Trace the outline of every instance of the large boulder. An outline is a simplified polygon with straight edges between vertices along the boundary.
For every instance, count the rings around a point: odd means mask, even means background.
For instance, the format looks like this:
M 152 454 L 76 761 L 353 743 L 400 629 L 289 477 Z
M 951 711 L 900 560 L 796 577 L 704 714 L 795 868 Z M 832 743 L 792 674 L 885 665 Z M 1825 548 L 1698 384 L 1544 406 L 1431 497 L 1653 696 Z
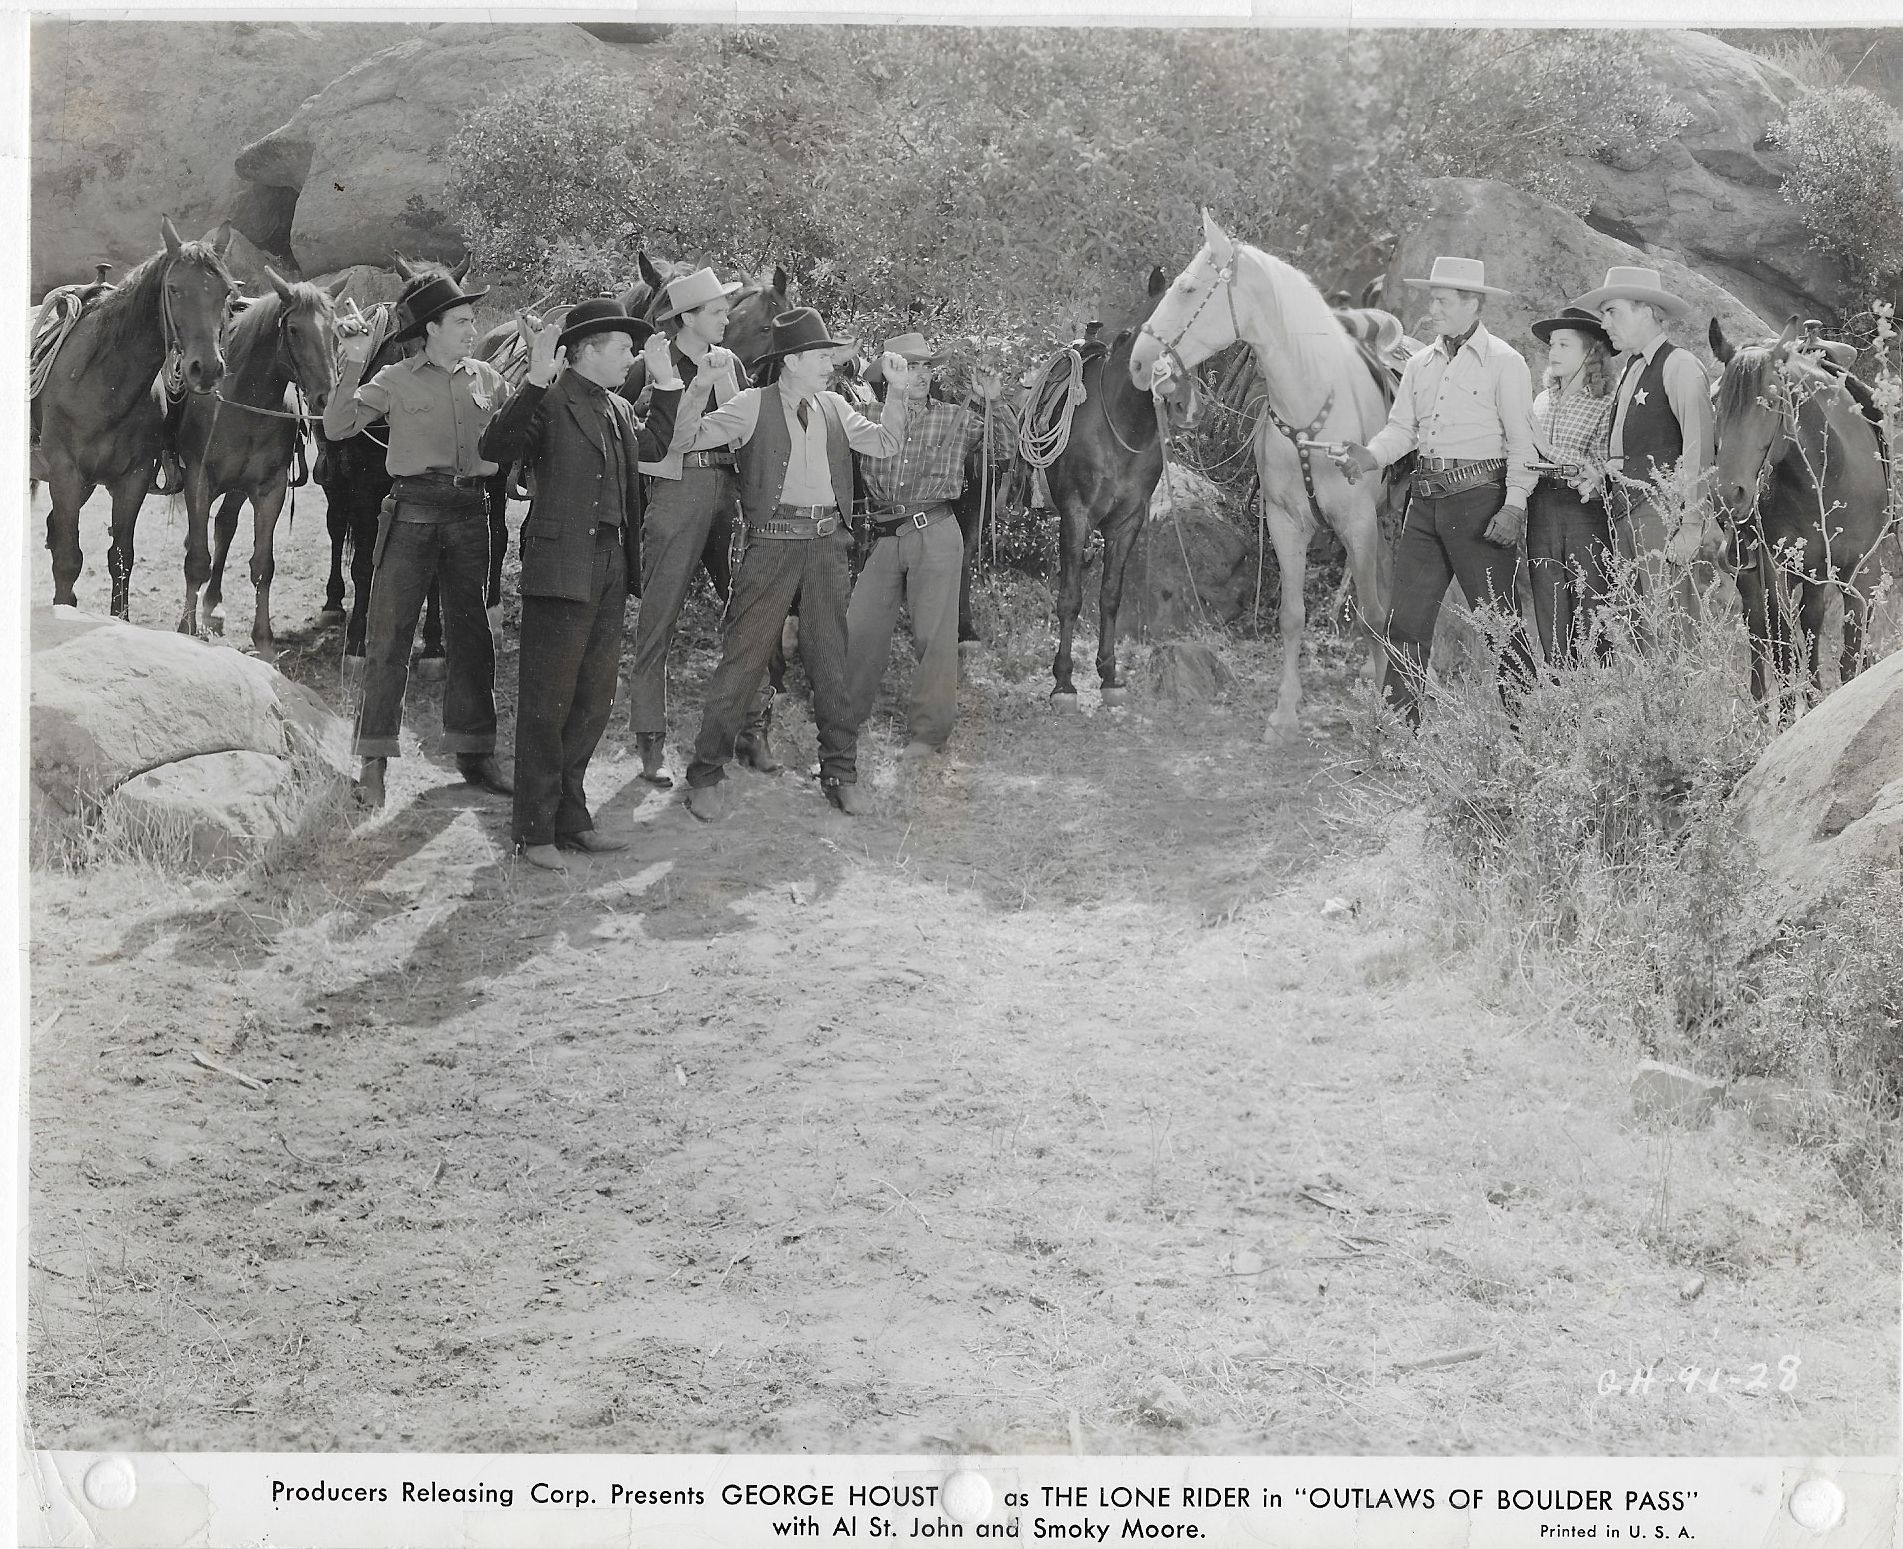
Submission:
M 312 96 L 287 120 L 243 146 L 235 162 L 237 174 L 265 197 L 294 200 L 288 240 L 302 267 L 309 273 L 386 262 L 392 250 L 449 261 L 463 256 L 462 239 L 442 205 L 446 144 L 470 113 L 509 89 L 551 79 L 572 66 L 591 66 L 628 75 L 632 89 L 646 67 L 640 51 L 612 46 L 571 24 L 503 26 L 470 23 L 440 25 L 360 62 Z
M 182 232 L 199 231 L 233 215 L 241 188 L 231 164 L 240 146 L 284 120 L 302 100 L 348 67 L 417 27 L 346 23 L 311 25 L 285 21 L 154 22 L 47 17 L 34 19 L 31 36 L 32 286 L 36 296 L 52 285 L 91 279 L 95 261 L 113 262 L 122 273 L 160 248 L 159 216 L 169 212 Z M 267 250 L 280 252 L 257 222 L 238 221 L 240 229 Z
M 1803 88 L 1788 72 L 1703 32 L 1661 31 L 1646 34 L 1645 63 L 1690 117 L 1682 131 L 1653 152 L 1605 161 L 1582 158 L 1576 164 L 1593 193 L 1588 223 L 1649 253 L 1695 267 L 1764 317 L 1839 311 L 1864 300 L 1847 295 L 1843 266 L 1817 248 L 1797 211 L 1779 192 L 1789 161 L 1767 137 Z
M 1135 639 L 1141 631 L 1158 640 L 1177 637 L 1207 623 L 1231 624 L 1242 617 L 1254 603 L 1259 549 L 1256 542 L 1223 514 L 1218 490 L 1207 478 L 1173 464 L 1153 495 L 1149 520 L 1143 527 L 1129 562 L 1118 618 L 1118 638 Z M 1094 622 L 1102 575 L 1100 553 L 1086 564 L 1083 577 L 1084 616 Z
M 301 816 L 348 784 L 349 727 L 308 690 L 285 678 L 269 665 L 231 648 L 61 608 L 41 606 L 31 616 L 30 803 L 34 824 L 69 833 L 103 821 L 146 832 L 169 829 L 197 860 L 228 859 L 297 826 Z
M 1710 369 L 1711 359 L 1705 336 L 1707 319 L 1716 315 L 1731 338 L 1754 338 L 1778 330 L 1719 285 L 1667 258 L 1646 253 L 1598 231 L 1561 208 L 1494 181 L 1439 178 L 1430 185 L 1433 214 L 1401 240 L 1386 279 L 1386 295 L 1409 324 L 1423 313 L 1427 296 L 1422 288 L 1402 285 L 1403 277 L 1427 275 L 1436 254 L 1451 254 L 1483 259 L 1488 282 L 1514 292 L 1510 298 L 1489 298 L 1483 318 L 1489 329 L 1524 353 L 1537 381 L 1546 352 L 1529 333 L 1530 323 L 1559 312 L 1574 299 L 1601 284 L 1607 269 L 1618 264 L 1658 268 L 1666 289 L 1693 304 L 1693 319 L 1669 324 L 1674 343 L 1692 349 Z
M 1903 867 L 1903 650 L 1898 650 L 1831 695 L 1770 744 L 1732 796 L 1732 807 L 1778 888 L 1777 912 L 1787 917 L 1799 916 L 1854 880 L 1866 867 Z

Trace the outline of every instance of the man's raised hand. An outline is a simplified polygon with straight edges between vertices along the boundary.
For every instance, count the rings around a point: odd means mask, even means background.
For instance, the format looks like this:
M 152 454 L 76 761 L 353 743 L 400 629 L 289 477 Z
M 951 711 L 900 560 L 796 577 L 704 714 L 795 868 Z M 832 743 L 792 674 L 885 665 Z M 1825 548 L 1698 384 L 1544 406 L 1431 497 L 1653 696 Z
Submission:
M 551 384 L 566 366 L 567 349 L 558 347 L 558 340 L 562 330 L 559 322 L 552 321 L 544 323 L 526 314 L 518 314 L 518 328 L 523 331 L 529 345 L 530 355 L 528 380 L 536 385 L 545 387 Z

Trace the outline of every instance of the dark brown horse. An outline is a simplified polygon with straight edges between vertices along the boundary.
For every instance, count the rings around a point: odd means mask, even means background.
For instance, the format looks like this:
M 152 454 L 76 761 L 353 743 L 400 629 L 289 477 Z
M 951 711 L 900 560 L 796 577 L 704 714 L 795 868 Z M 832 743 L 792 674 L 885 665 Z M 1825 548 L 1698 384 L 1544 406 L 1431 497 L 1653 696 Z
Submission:
M 227 373 L 217 393 L 188 402 L 178 436 L 188 520 L 185 562 L 185 610 L 178 628 L 188 634 L 223 628 L 222 581 L 239 514 L 248 499 L 254 511 L 254 544 L 250 570 L 257 597 L 251 636 L 255 650 L 269 658 L 274 645 L 270 616 L 270 590 L 274 572 L 274 536 L 303 427 L 303 412 L 320 417 L 333 386 L 337 343 L 333 304 L 348 278 L 325 290 L 308 283 L 290 284 L 267 267 L 272 293 L 251 301 L 229 326 L 225 341 Z M 207 525 L 213 500 L 219 500 L 214 553 L 206 554 Z M 295 386 L 305 408 L 286 409 L 286 394 Z
M 200 395 L 215 391 L 225 371 L 221 333 L 236 286 L 219 250 L 199 242 L 183 242 L 169 218 L 162 219 L 163 249 L 139 265 L 84 313 L 59 348 L 44 388 L 34 401 L 36 440 L 35 473 L 48 482 L 51 499 L 46 542 L 52 553 L 55 604 L 77 605 L 76 582 L 84 563 L 79 538 L 80 509 L 101 484 L 112 498 L 112 540 L 108 555 L 112 614 L 128 617 L 135 524 L 157 469 L 166 431 L 166 409 L 157 387 Z
M 1716 396 L 1716 501 L 1732 533 L 1737 580 L 1751 642 L 1751 687 L 1756 700 L 1767 701 L 1772 671 L 1788 686 L 1799 673 L 1795 641 L 1778 596 L 1777 577 L 1781 571 L 1801 594 L 1797 623 L 1804 638 L 1810 687 L 1818 687 L 1821 632 L 1831 586 L 1841 587 L 1845 609 L 1840 674 L 1846 682 L 1864 666 L 1864 631 L 1873 577 L 1863 571 L 1864 562 L 1883 536 L 1889 519 L 1889 458 L 1869 389 L 1856 379 L 1801 352 L 1795 315 L 1778 340 L 1739 346 L 1728 340 L 1714 318 L 1708 339 L 1724 370 Z
M 1127 690 L 1116 664 L 1117 621 L 1128 567 L 1165 463 L 1152 396 L 1132 385 L 1129 360 L 1138 327 L 1154 311 L 1168 284 L 1161 268 L 1151 272 L 1146 299 L 1105 350 L 1089 352 L 1081 376 L 1086 397 L 1074 412 L 1067 444 L 1045 470 L 1048 487 L 1059 514 L 1059 640 L 1053 663 L 1053 705 L 1073 710 L 1078 706 L 1072 676 L 1072 641 L 1081 606 L 1084 553 L 1091 533 L 1102 530 L 1104 543 L 1096 664 L 1106 706 L 1121 703 Z M 1194 377 L 1177 381 L 1175 405 L 1192 424 L 1196 406 Z

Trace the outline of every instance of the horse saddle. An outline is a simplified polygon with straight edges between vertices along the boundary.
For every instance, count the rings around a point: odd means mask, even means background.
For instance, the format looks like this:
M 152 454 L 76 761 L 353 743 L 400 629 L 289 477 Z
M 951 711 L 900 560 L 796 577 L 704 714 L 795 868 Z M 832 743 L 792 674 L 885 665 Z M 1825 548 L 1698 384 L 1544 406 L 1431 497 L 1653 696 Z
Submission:
M 1384 402 L 1391 404 L 1397 391 L 1401 375 L 1409 357 L 1418 346 L 1406 336 L 1403 324 L 1394 314 L 1375 308 L 1345 308 L 1336 310 L 1336 317 L 1368 367 L 1382 393 Z

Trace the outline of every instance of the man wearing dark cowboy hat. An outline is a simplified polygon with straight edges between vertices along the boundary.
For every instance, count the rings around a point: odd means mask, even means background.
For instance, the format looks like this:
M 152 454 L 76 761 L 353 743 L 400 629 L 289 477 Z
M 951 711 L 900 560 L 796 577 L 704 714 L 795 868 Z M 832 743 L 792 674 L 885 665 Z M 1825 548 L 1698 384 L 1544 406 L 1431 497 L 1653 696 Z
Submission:
M 1425 677 L 1439 607 L 1451 581 L 1458 578 L 1470 606 L 1496 608 L 1510 623 L 1500 666 L 1502 699 L 1534 675 L 1530 647 L 1517 612 L 1515 579 L 1528 499 L 1534 484 L 1531 377 L 1524 358 L 1479 321 L 1485 298 L 1511 293 L 1486 284 L 1481 260 L 1437 256 L 1428 277 L 1404 280 L 1429 290 L 1429 316 L 1438 338 L 1408 359 L 1388 421 L 1366 447 L 1351 442 L 1334 460 L 1351 479 L 1419 450 L 1408 514 L 1394 554 L 1394 593 L 1387 622 L 1390 656 L 1384 692 L 1412 726 L 1420 725 L 1419 691 Z
M 913 679 L 906 758 L 940 751 L 951 734 L 958 679 L 958 608 L 964 561 L 963 536 L 951 504 L 965 490 L 967 457 L 983 438 L 986 413 L 1003 412 L 1000 381 L 994 372 L 981 375 L 982 411 L 928 398 L 934 373 L 947 357 L 916 331 L 886 339 L 882 354 L 898 356 L 911 367 L 905 392 L 909 398 L 903 446 L 891 457 L 860 457 L 872 546 L 853 589 L 848 615 L 847 667 L 854 727 L 862 726 L 870 713 L 884 674 L 901 604 L 909 611 L 918 666 Z M 998 429 L 999 445 L 1015 443 L 1017 431 L 1014 420 Z
M 627 596 L 638 585 L 640 524 L 639 429 L 632 407 L 613 390 L 625 381 L 634 359 L 634 341 L 651 335 L 650 325 L 627 316 L 617 299 L 602 297 L 572 307 L 563 322 L 534 329 L 527 380 L 482 434 L 480 451 L 499 464 L 522 462 L 532 471 L 533 498 L 522 531 L 522 614 L 515 764 L 514 840 L 525 860 L 546 870 L 565 871 L 561 850 L 597 853 L 622 850 L 627 842 L 595 831 L 585 798 L 585 771 L 612 712 Z
M 743 391 L 714 412 L 702 415 L 708 391 L 704 374 L 684 395 L 673 445 L 683 451 L 737 443 L 740 495 L 749 544 L 734 581 L 721 661 L 706 691 L 703 720 L 687 776 L 689 810 L 707 822 L 723 815 L 728 799 L 723 773 L 796 595 L 801 598 L 801 649 L 813 686 L 823 788 L 837 807 L 851 815 L 866 810 L 856 783 L 855 742 L 845 664 L 853 471 L 850 452 L 891 457 L 905 443 L 907 362 L 893 354 L 881 361 L 892 391 L 882 423 L 873 423 L 824 386 L 840 353 L 855 346 L 831 338 L 818 312 L 800 307 L 772 319 L 772 347 L 761 360 L 775 381 Z
M 643 439 L 644 457 L 639 470 L 651 480 L 643 529 L 643 575 L 630 678 L 630 720 L 645 781 L 665 789 L 674 783 L 665 766 L 667 719 L 666 662 L 680 614 L 717 517 L 734 512 L 738 497 L 733 447 L 715 447 L 688 453 L 671 447 L 682 393 L 704 371 L 711 375 L 712 402 L 718 406 L 732 399 L 746 383 L 738 358 L 721 346 L 733 296 L 745 287 L 738 282 L 723 283 L 709 267 L 668 282 L 642 360 L 651 397 Z M 753 728 L 763 745 L 766 730 Z
M 369 334 L 344 340 L 341 378 L 323 413 L 326 436 L 341 441 L 382 417 L 389 420 L 388 470 L 394 481 L 380 520 L 367 622 L 364 694 L 354 742 L 362 762 L 359 796 L 371 808 L 383 805 L 386 762 L 397 754 L 413 632 L 431 579 L 439 579 L 447 666 L 443 711 L 446 740 L 466 781 L 500 795 L 514 790 L 495 759 L 494 642 L 486 611 L 489 547 L 488 502 L 484 481 L 497 467 L 478 450 L 481 433 L 500 405 L 507 387 L 495 368 L 468 356 L 477 338 L 473 302 L 487 292 L 464 292 L 447 275 L 412 278 L 398 299 L 399 339 L 424 338 L 424 351 L 411 359 L 390 364 L 360 387 L 361 372 L 382 340 Z
M 1701 491 L 1703 476 L 1715 458 L 1715 433 L 1706 373 L 1694 355 L 1673 345 L 1666 335 L 1665 319 L 1690 316 L 1691 306 L 1664 290 L 1658 270 L 1616 265 L 1608 270 L 1605 283 L 1573 303 L 1603 320 L 1614 348 L 1628 354 L 1617 388 L 1610 442 L 1614 535 L 1626 560 L 1651 557 L 1654 580 L 1659 556 L 1675 567 L 1689 567 L 1715 535 L 1708 534 L 1709 513 Z M 1670 484 L 1678 498 L 1661 499 L 1660 490 Z M 1680 600 L 1692 602 L 1688 576 Z

